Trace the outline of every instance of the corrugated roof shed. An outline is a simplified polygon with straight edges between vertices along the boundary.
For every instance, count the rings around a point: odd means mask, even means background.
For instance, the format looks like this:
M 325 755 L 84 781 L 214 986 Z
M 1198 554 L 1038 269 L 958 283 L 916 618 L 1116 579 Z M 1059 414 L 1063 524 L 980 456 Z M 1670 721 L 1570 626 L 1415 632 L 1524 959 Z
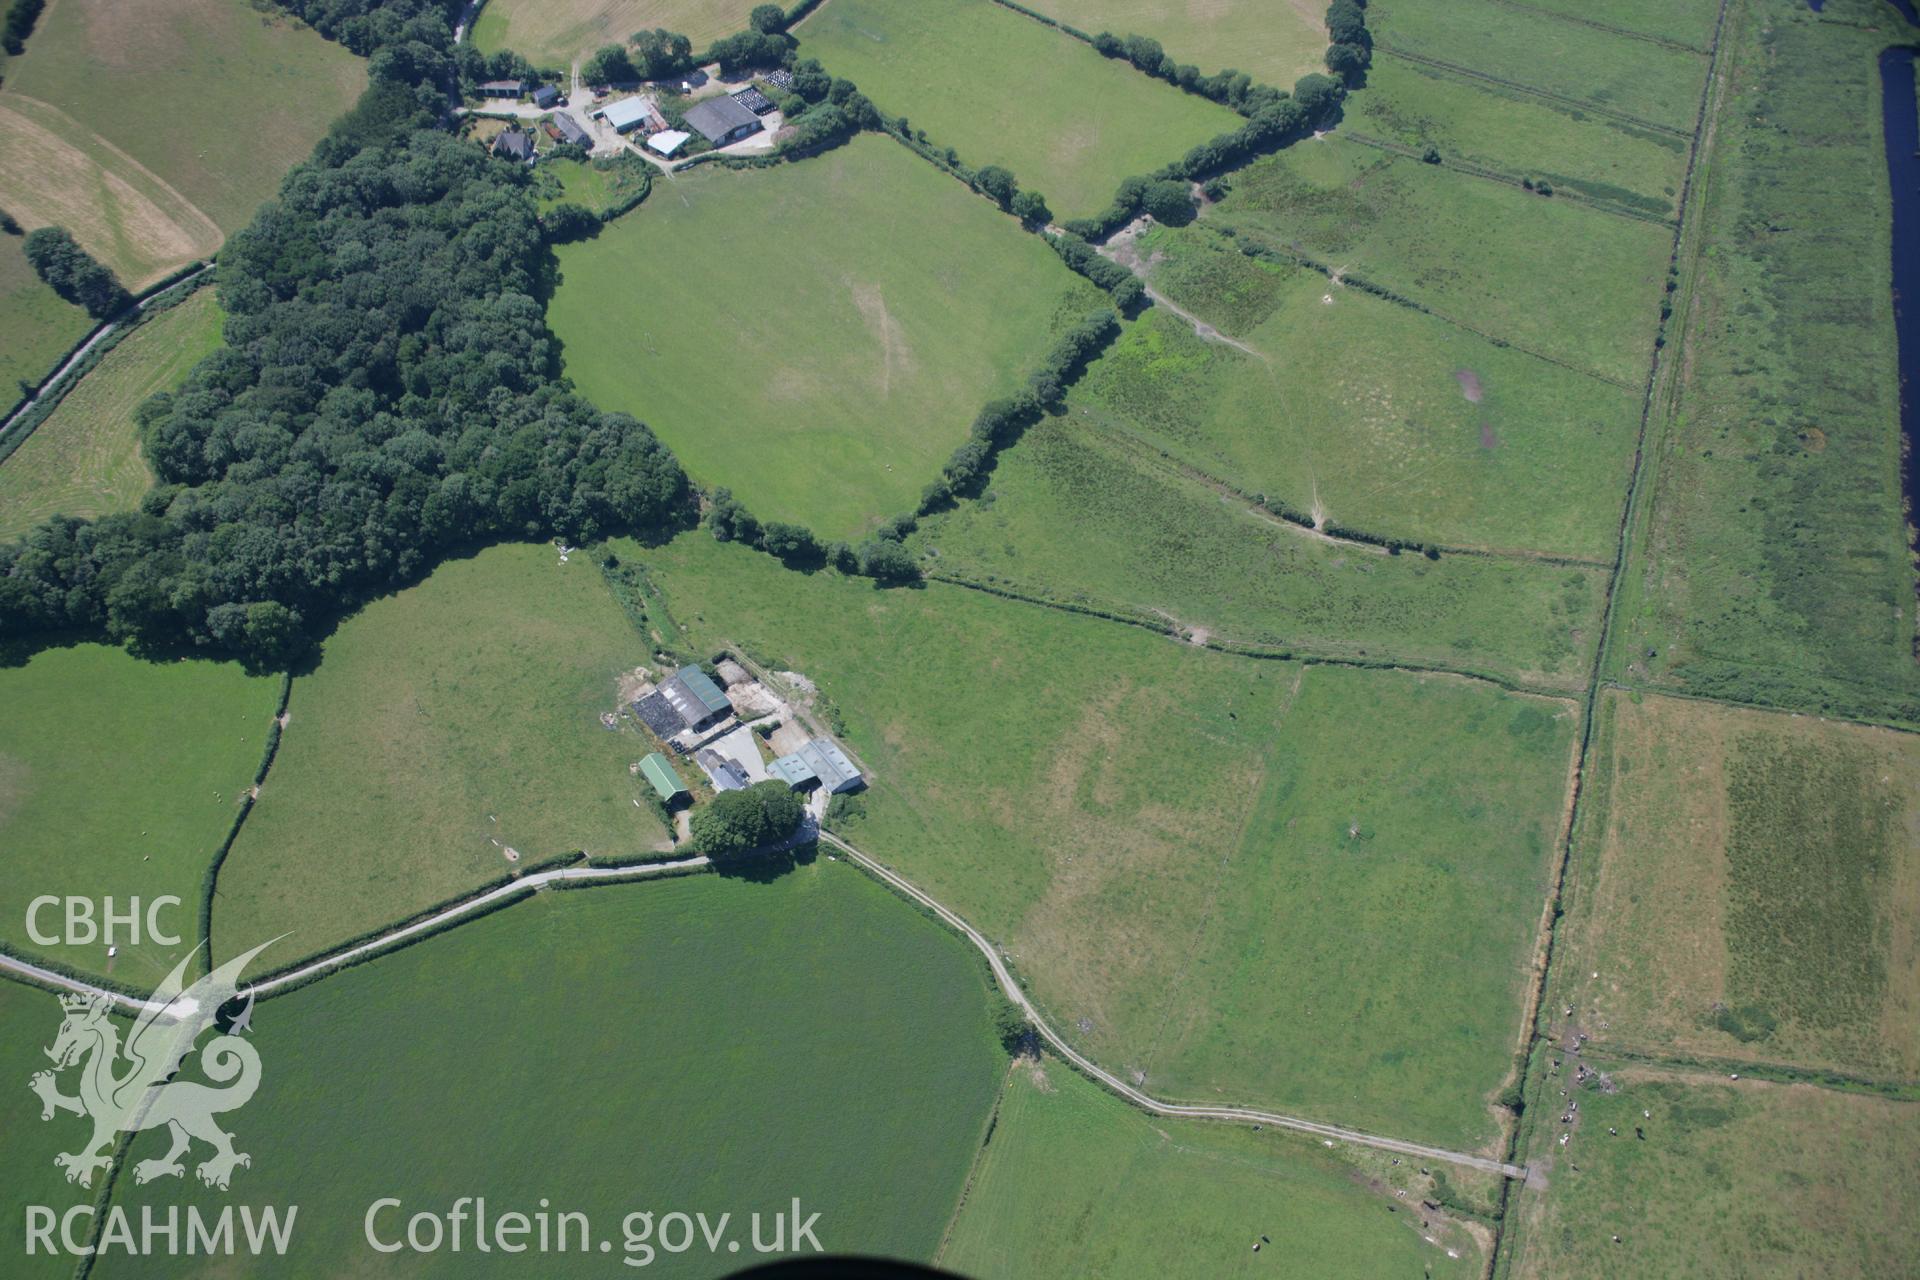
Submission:
M 687 125 L 707 137 L 710 142 L 719 143 L 734 131 L 748 125 L 758 126 L 758 116 L 729 95 L 704 100 L 687 109 L 683 116 Z
M 797 752 L 776 758 L 768 767 L 770 772 L 793 788 L 799 788 L 810 785 L 818 781 L 818 774 Z
M 596 111 L 611 127 L 623 132 L 649 120 L 652 114 L 650 105 L 644 97 L 633 96 L 610 103 Z
M 862 781 L 862 776 L 838 745 L 829 739 L 816 738 L 803 745 L 797 753 L 814 772 L 824 787 L 836 793 L 849 789 Z
M 681 668 L 661 684 L 659 691 L 668 701 L 687 727 L 691 729 L 731 710 L 731 704 L 717 684 L 698 667 L 690 665 Z
M 691 134 L 681 131 L 668 129 L 657 132 L 646 140 L 646 147 L 665 157 L 670 157 L 691 138 Z
M 689 790 L 664 756 L 657 752 L 647 755 L 640 763 L 641 772 L 654 787 L 663 800 L 671 800 L 680 795 L 688 794 Z

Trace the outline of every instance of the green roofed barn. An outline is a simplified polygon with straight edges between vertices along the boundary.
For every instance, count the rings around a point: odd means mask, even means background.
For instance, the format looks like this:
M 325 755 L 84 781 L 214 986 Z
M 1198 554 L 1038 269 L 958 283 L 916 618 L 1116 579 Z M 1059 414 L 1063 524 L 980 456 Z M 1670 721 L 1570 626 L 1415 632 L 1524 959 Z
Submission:
M 690 795 L 690 791 L 664 756 L 658 752 L 647 755 L 640 763 L 640 770 L 664 801 L 671 802 L 680 797 Z
M 659 691 L 688 730 L 696 730 L 732 711 L 725 693 L 713 679 L 697 666 L 688 665 L 681 668 L 661 684 Z

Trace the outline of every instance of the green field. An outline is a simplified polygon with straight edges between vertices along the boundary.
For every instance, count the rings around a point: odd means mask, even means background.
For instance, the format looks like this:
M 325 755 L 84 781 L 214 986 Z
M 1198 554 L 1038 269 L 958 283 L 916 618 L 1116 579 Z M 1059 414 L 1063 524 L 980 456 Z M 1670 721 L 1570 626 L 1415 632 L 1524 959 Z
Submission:
M 1010 169 L 1023 187 L 1041 190 L 1057 218 L 1088 216 L 1107 206 L 1121 179 L 1157 170 L 1201 141 L 1239 128 L 1244 121 L 1229 109 L 1148 78 L 1123 62 L 1105 59 L 1086 44 L 987 0 L 835 0 L 811 14 L 797 30 L 803 56 L 818 58 L 833 75 L 849 78 L 889 117 L 905 116 L 937 146 L 954 148 L 968 166 L 1000 165 Z
M 735 644 L 774 668 L 802 671 L 832 700 L 873 780 L 863 816 L 843 822 L 848 838 L 896 866 L 1005 946 L 1053 1020 L 1091 1054 L 1173 1096 L 1255 1100 L 1438 1141 L 1479 1144 L 1493 1134 L 1487 1101 L 1510 1064 L 1521 991 L 1565 790 L 1573 720 L 1566 704 L 1511 696 L 1474 681 L 1233 659 L 1118 626 L 942 586 L 883 593 L 834 574 L 794 575 L 767 557 L 692 534 L 643 557 L 691 652 Z
M 1601 0 L 1525 0 L 1530 7 L 1605 25 L 1706 51 L 1711 44 L 1718 4 L 1713 0 Z
M 1125 420 L 1155 445 L 1193 466 L 1336 524 L 1409 541 L 1610 561 L 1613 554 L 1640 416 L 1641 396 L 1490 341 L 1448 322 L 1353 288 L 1334 287 L 1319 271 L 1243 256 L 1231 240 L 1196 229 L 1158 229 L 1141 241 L 1155 286 L 1182 307 L 1241 341 L 1252 353 L 1201 340 L 1176 316 L 1158 313 L 1139 325 L 1096 366 L 1075 399 L 1097 414 Z
M 294 1246 L 276 1275 L 606 1275 L 623 1273 L 623 1217 L 635 1211 L 731 1214 L 735 1237 L 750 1242 L 749 1214 L 785 1211 L 798 1196 L 824 1249 L 926 1258 L 933 1253 L 979 1142 L 1005 1057 L 988 1030 L 984 968 L 969 947 L 848 866 L 822 861 L 765 884 L 710 876 L 543 895 L 258 1007 L 253 1022 L 264 1074 L 260 1094 L 228 1124 L 253 1164 L 236 1172 L 230 1195 L 202 1188 L 192 1175 L 137 1186 L 123 1175 L 115 1198 L 137 1216 L 141 1204 L 299 1204 Z M 399 1197 L 404 1209 L 375 1223 L 398 1234 L 412 1211 L 445 1212 L 459 1196 L 485 1196 L 489 1212 L 581 1211 L 613 1253 L 525 1255 L 458 1253 L 376 1255 L 362 1233 L 367 1208 L 379 1197 Z M 737 1256 L 657 1253 L 645 1274 L 717 1276 L 755 1261 L 750 1244 Z M 95 1275 L 200 1275 L 205 1260 L 105 1258 Z M 134 1142 L 135 1161 L 165 1149 L 161 1134 Z
M 1490 0 L 1378 0 L 1367 7 L 1367 23 L 1379 50 L 1418 56 L 1464 67 L 1483 76 L 1599 107 L 1689 135 L 1695 128 L 1708 61 L 1703 55 L 1613 33 L 1527 7 Z M 1682 11 L 1695 11 L 1689 0 Z
M 608 43 L 623 43 L 637 32 L 662 28 L 689 36 L 697 53 L 719 38 L 745 29 L 754 0 L 488 0 L 475 21 L 471 42 L 484 53 L 508 48 L 540 65 L 567 67 Z
M 83 310 L 64 301 L 36 277 L 25 258 L 17 238 L 0 235 L 0 414 L 7 412 L 25 397 L 21 383 L 35 384 L 50 374 L 69 348 L 86 336 L 92 322 Z
M 1342 130 L 1422 152 L 1430 146 L 1439 150 L 1443 163 L 1470 165 L 1513 180 L 1546 179 L 1559 197 L 1583 198 L 1643 216 L 1673 218 L 1689 151 L 1686 139 L 1586 113 L 1570 105 L 1463 78 L 1403 60 L 1383 58 L 1369 72 L 1365 91 L 1352 95 L 1345 110 Z
M 1104 299 L 1009 219 L 890 140 L 865 135 L 825 156 L 768 171 L 739 173 L 708 169 L 680 177 L 594 239 L 560 249 L 561 283 L 548 317 L 565 348 L 567 372 L 596 404 L 644 418 L 703 486 L 728 486 L 760 518 L 799 521 L 828 538 L 850 536 L 914 506 L 986 401 L 1020 387 L 1060 327 L 1076 322 Z
M 535 172 L 536 191 L 542 213 L 563 202 L 574 202 L 600 214 L 622 203 L 651 179 L 648 165 L 636 157 L 622 157 L 616 161 L 600 164 L 569 159 L 544 159 Z
M 10 210 L 28 226 L 60 222 L 134 288 L 195 256 L 208 254 L 247 220 L 359 93 L 366 81 L 363 61 L 287 17 L 234 0 L 61 0 L 42 14 L 25 55 L 10 62 L 0 102 L 0 178 Z
M 1802 1086 L 1786 1087 L 1748 1080 L 1734 1083 L 1627 1068 L 1608 1072 L 1619 1091 L 1581 1089 L 1579 1127 L 1567 1147 L 1557 1145 L 1561 1124 L 1540 1124 L 1541 1147 L 1553 1146 L 1549 1191 L 1519 1193 L 1509 1275 L 1521 1277 L 1648 1276 L 1733 1277 L 1770 1276 L 1887 1277 L 1910 1274 L 1920 1238 L 1920 1106 Z
M 1637 702 L 1615 694 L 1604 703 L 1601 768 L 1587 796 L 1557 984 L 1579 1027 L 1600 1044 L 1700 1058 L 1754 1060 L 1900 1079 L 1920 1076 L 1920 828 L 1920 743 L 1909 735 L 1655 696 Z
M 1655 408 L 1664 433 L 1643 491 L 1651 495 L 1622 592 L 1613 673 L 1697 693 L 1842 715 L 1920 723 L 1920 668 L 1916 668 L 1914 579 L 1901 494 L 1896 341 L 1886 267 L 1890 213 L 1876 60 L 1887 34 L 1853 25 L 1889 19 L 1878 0 L 1834 0 L 1819 20 L 1787 0 L 1768 0 L 1732 22 L 1729 94 L 1720 124 L 1719 155 L 1702 190 L 1703 253 L 1690 285 L 1673 389 Z M 1820 228 L 1810 235 L 1753 234 L 1761 224 Z
M 1336 137 L 1315 145 L 1298 145 L 1237 173 L 1231 194 L 1205 216 L 1260 243 L 1301 251 L 1317 262 L 1403 295 L 1487 336 L 1554 358 L 1638 392 L 1644 384 L 1672 242 L 1672 231 L 1390 154 Z
M 54 1150 L 72 1150 L 72 1144 L 58 1146 L 54 1131 L 76 1142 L 83 1136 L 67 1126 L 41 1122 L 41 1101 L 26 1085 L 31 1075 L 50 1066 L 42 1050 L 52 1044 L 63 1017 L 56 995 L 9 980 L 0 980 L 0 1075 L 10 1086 L 0 1090 L 0 1131 L 8 1134 L 9 1158 L 6 1178 L 0 1182 L 0 1256 L 7 1257 L 8 1275 L 34 1280 L 70 1280 L 75 1259 L 38 1252 L 26 1255 L 26 1205 L 45 1205 L 62 1212 L 71 1204 L 90 1202 L 92 1193 L 69 1185 L 51 1160 Z M 33 1159 L 23 1158 L 30 1149 Z
M 1140 34 L 1158 39 L 1175 62 L 1196 64 L 1205 75 L 1233 67 L 1277 88 L 1290 88 L 1301 75 L 1325 71 L 1323 59 L 1329 40 L 1324 21 L 1324 7 L 1311 0 L 1289 0 L 1281 5 L 1256 0 L 1095 0 L 1044 0 L 1028 6 L 1090 34 L 1108 30 L 1119 35 Z
M 1575 689 L 1590 666 L 1603 576 L 1595 569 L 1489 557 L 1388 555 L 1375 548 L 1324 541 L 1193 478 L 1133 440 L 1130 420 L 1088 411 L 1041 423 L 1000 457 L 988 499 L 925 522 L 915 544 L 936 554 L 932 572 L 1060 601 L 1090 605 L 1224 644 L 1342 657 L 1466 668 L 1560 688 Z
M 1418 1218 L 1382 1184 L 1363 1185 L 1352 1169 L 1307 1139 L 1279 1133 L 1256 1134 L 1243 1127 L 1163 1120 L 1136 1112 L 1056 1061 L 1019 1067 L 1007 1078 L 995 1127 L 938 1262 L 975 1280 L 1041 1276 L 1153 1276 L 1176 1280 L 1237 1276 L 1372 1277 L 1425 1274 L 1467 1280 L 1483 1261 L 1470 1233 L 1444 1221 L 1429 1232 L 1437 1243 L 1424 1244 Z
M 643 787 L 627 767 L 651 749 L 635 729 L 607 730 L 597 717 L 619 709 L 619 679 L 649 656 L 585 553 L 559 564 L 552 546 L 510 545 L 445 564 L 420 585 L 369 605 L 328 639 L 318 670 L 295 681 L 283 743 L 259 801 L 222 869 L 214 920 L 217 953 L 226 956 L 287 931 L 294 935 L 275 950 L 276 967 L 402 918 L 514 870 L 506 850 L 517 851 L 520 866 L 575 850 L 606 856 L 641 854 L 665 842 L 654 808 L 637 806 Z
M 151 318 L 104 357 L 18 449 L 0 463 L 0 539 L 18 536 L 54 513 L 87 517 L 134 508 L 153 480 L 141 452 L 132 412 L 150 395 L 173 388 L 193 365 L 219 347 L 222 317 L 212 289 L 203 289 L 174 307 Z
M 0 885 L 0 936 L 9 947 L 150 990 L 179 956 L 198 942 L 199 907 L 205 874 L 234 820 L 237 804 L 260 762 L 277 697 L 277 679 L 245 676 L 235 665 L 186 660 L 147 662 L 101 644 L 44 648 L 24 662 L 0 667 Z M 36 946 L 26 934 L 27 904 L 40 895 L 115 897 L 122 911 L 132 895 L 148 899 L 177 894 L 184 905 L 161 916 L 161 925 L 184 940 L 178 947 L 122 945 L 110 962 L 105 944 Z M 49 912 L 38 921 L 44 933 L 56 920 Z

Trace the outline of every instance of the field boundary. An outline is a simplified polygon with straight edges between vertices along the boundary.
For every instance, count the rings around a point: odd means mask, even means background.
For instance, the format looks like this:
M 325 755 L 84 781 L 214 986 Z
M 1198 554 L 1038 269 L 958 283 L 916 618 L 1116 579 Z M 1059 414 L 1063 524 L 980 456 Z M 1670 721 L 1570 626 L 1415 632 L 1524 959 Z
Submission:
M 1670 376 L 1678 362 L 1665 357 L 1666 337 L 1674 313 L 1665 310 L 1657 329 L 1647 373 L 1640 426 L 1619 523 L 1615 561 L 1607 579 L 1593 664 L 1585 692 L 1565 836 L 1557 851 L 1546 906 L 1547 929 L 1522 1018 L 1523 1043 L 1542 1044 L 1542 1017 L 1565 908 L 1574 842 L 1579 832 L 1596 732 L 1596 722 L 1619 599 L 1619 589 L 1633 549 L 1633 536 L 1650 454 L 1647 444 L 1663 375 Z M 1677 203 L 1678 218 L 1669 261 L 1669 273 L 1678 273 L 1684 259 L 1690 269 L 1696 256 L 1703 215 L 1693 197 L 1703 164 L 1711 156 L 1714 118 L 1725 100 L 1720 63 L 1729 0 L 1720 0 L 1707 72 L 1703 85 L 1685 174 Z M 1512 1207 L 1512 1186 L 1502 1183 L 1488 1273 L 1499 1277 L 1511 1263 L 1509 1217 Z M 1522 1112 L 1509 1134 L 1508 1159 L 1519 1158 L 1535 1127 L 1526 1117 L 1525 1097 L 1537 1055 L 1530 1051 L 1522 1054 L 1529 1068 L 1521 1073 Z
M 1353 142 L 1412 159 L 1420 160 L 1477 178 L 1524 190 L 1528 189 L 1523 180 L 1487 167 L 1441 155 L 1440 161 L 1426 161 L 1424 154 L 1414 148 L 1372 137 L 1342 125 L 1334 131 L 1336 135 Z M 1635 210 L 1627 206 L 1592 198 L 1569 187 L 1554 188 L 1551 198 L 1591 209 L 1600 213 L 1670 228 L 1677 225 L 1675 219 Z
M 1508 79 L 1453 62 L 1400 50 L 1383 43 L 1376 43 L 1375 51 L 1409 62 L 1449 72 L 1462 77 L 1498 85 L 1513 91 L 1536 97 L 1600 116 L 1607 117 L 1641 128 L 1682 139 L 1691 137 L 1685 130 L 1636 116 L 1620 110 Z
M 1651 33 L 1614 25 L 1564 12 L 1527 3 L 1523 0 L 1490 0 L 1495 4 L 1536 14 L 1551 19 L 1592 28 L 1615 35 L 1647 42 L 1705 57 L 1711 51 L 1687 43 Z

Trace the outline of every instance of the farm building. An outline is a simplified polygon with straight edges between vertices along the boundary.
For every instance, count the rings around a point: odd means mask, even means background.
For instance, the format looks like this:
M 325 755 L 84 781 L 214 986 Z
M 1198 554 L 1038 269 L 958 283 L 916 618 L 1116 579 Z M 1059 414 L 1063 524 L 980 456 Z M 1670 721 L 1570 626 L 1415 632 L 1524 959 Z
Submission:
M 731 94 L 732 98 L 756 116 L 764 116 L 776 110 L 775 104 L 757 89 L 750 86 Z
M 486 98 L 505 99 L 518 99 L 526 90 L 525 82 L 517 78 L 484 82 L 477 87 L 479 95 Z
M 550 127 L 556 131 L 561 142 L 590 149 L 592 145 L 592 138 L 586 129 L 570 116 L 563 114 L 556 114 L 550 122 Z
M 737 762 L 707 748 L 696 754 L 696 762 L 707 772 L 717 791 L 744 790 L 751 781 L 743 767 Z
M 654 788 L 663 801 L 671 802 L 677 798 L 692 794 L 664 756 L 657 752 L 650 754 L 640 761 L 640 771 Z
M 688 730 L 698 729 L 731 712 L 731 704 L 719 686 L 697 666 L 689 665 L 681 668 L 659 686 L 659 691 Z
M 517 129 L 512 129 L 498 135 L 493 142 L 492 151 L 494 155 L 531 164 L 536 155 L 531 134 Z
M 820 785 L 833 794 L 851 790 L 862 784 L 863 778 L 839 746 L 830 739 L 816 737 L 789 755 L 778 758 L 769 766 L 770 772 L 796 789 Z
M 541 109 L 550 109 L 559 103 L 561 95 L 557 87 L 552 85 L 542 85 L 535 89 L 532 96 L 534 104 Z
M 685 112 L 686 123 L 716 146 L 726 145 L 761 131 L 762 125 L 754 113 L 731 96 L 724 96 L 699 102 Z
M 592 113 L 602 119 L 619 133 L 625 133 L 649 123 L 653 117 L 651 104 L 643 97 L 633 96 L 610 103 Z
M 684 131 L 670 130 L 662 130 L 650 136 L 646 141 L 646 147 L 663 157 L 672 157 L 692 136 Z

